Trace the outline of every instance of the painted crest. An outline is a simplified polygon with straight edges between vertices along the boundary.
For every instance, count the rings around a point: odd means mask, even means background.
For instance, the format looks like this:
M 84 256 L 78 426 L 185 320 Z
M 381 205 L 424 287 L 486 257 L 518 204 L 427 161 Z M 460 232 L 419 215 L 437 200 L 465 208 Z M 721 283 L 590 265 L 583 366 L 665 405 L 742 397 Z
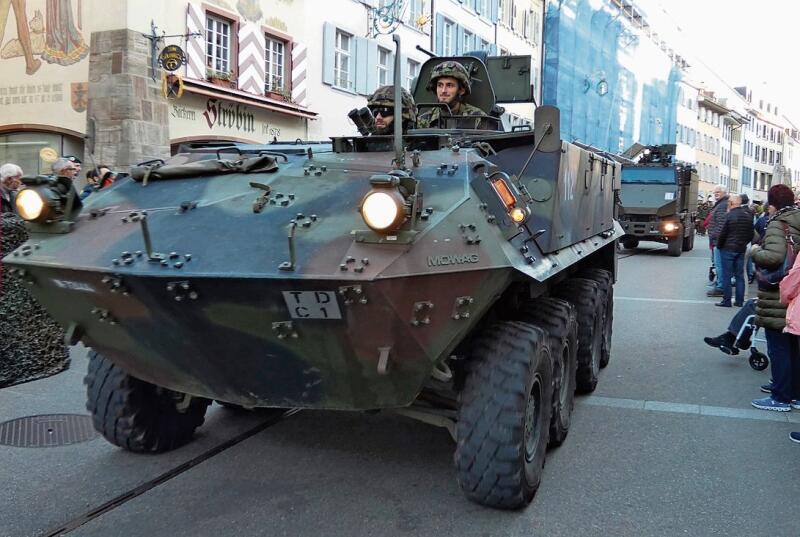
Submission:
M 75 82 L 71 84 L 71 105 L 74 111 L 81 113 L 86 111 L 88 102 L 88 82 Z
M 177 45 L 168 45 L 162 49 L 158 58 L 159 64 L 165 71 L 173 72 L 177 70 L 182 66 L 186 64 L 186 57 L 182 48 Z

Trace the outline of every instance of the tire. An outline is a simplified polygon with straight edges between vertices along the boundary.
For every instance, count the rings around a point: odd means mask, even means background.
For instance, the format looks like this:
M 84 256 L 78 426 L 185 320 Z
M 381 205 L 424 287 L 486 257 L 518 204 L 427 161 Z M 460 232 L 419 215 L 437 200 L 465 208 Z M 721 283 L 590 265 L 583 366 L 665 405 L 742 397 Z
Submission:
M 639 245 L 639 240 L 634 238 L 632 239 L 621 239 L 622 246 L 626 249 L 634 249 L 638 247 Z
M 595 390 L 597 384 L 602 354 L 604 312 L 602 308 L 602 294 L 596 281 L 584 278 L 571 278 L 561 283 L 556 289 L 555 296 L 568 301 L 575 307 L 578 321 L 578 345 L 576 379 L 576 390 L 580 393 L 589 393 Z
M 613 314 L 614 300 L 613 278 L 610 271 L 602 269 L 592 268 L 581 271 L 579 276 L 596 281 L 600 286 L 600 290 L 604 294 L 603 301 L 605 305 L 604 310 L 602 355 L 599 364 L 600 368 L 605 368 L 610 361 L 613 330 Z
M 202 424 L 210 400 L 186 395 L 151 384 L 131 376 L 97 352 L 91 350 L 88 371 L 84 381 L 87 386 L 87 408 L 91 413 L 95 429 L 113 444 L 132 452 L 150 453 L 170 451 L 190 441 L 196 428 Z
M 534 300 L 524 306 L 522 320 L 545 330 L 550 337 L 549 344 L 553 367 L 553 394 L 549 446 L 560 446 L 567 436 L 571 422 L 571 415 L 574 405 L 575 379 L 577 363 L 578 337 L 577 317 L 573 306 L 568 302 L 560 299 L 547 297 Z
M 678 257 L 682 254 L 683 238 L 683 226 L 680 227 L 678 234 L 674 237 L 668 239 L 668 255 L 674 257 Z
M 548 444 L 552 397 L 552 372 L 547 333 L 525 322 L 506 321 L 492 324 L 474 342 L 471 358 L 467 361 L 465 383 L 460 395 L 460 405 L 456 430 L 457 447 L 454 456 L 459 485 L 470 500 L 486 506 L 504 509 L 518 509 L 530 503 L 540 483 Z

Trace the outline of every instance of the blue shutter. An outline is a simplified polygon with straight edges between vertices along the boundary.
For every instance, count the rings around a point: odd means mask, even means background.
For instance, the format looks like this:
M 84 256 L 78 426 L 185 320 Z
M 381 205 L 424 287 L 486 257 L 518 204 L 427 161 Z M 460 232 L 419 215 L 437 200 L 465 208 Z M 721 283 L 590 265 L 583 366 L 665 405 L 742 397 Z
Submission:
M 334 72 L 335 36 L 336 29 L 334 25 L 326 22 L 323 27 L 323 84 L 333 85 L 335 76 Z
M 442 14 L 436 14 L 436 24 L 434 29 L 435 37 L 435 53 L 439 56 L 443 55 L 443 40 L 444 18 Z
M 369 50 L 374 43 L 362 37 L 356 37 L 355 58 L 355 67 L 354 86 L 352 89 L 358 93 L 364 95 L 370 92 L 369 75 Z
M 489 43 L 489 48 L 488 50 L 489 56 L 497 56 L 498 54 L 498 49 L 497 44 L 493 43 Z
M 480 16 L 481 14 L 481 5 L 482 1 L 480 0 L 470 0 L 471 4 L 470 7 L 472 7 Z
M 499 23 L 499 0 L 489 0 L 489 5 L 490 13 L 488 16 L 492 23 Z
M 402 87 L 405 87 L 405 83 L 408 76 L 408 56 L 401 56 L 401 72 L 400 74 L 401 78 L 400 83 Z M 408 87 L 409 91 L 413 91 L 413 87 Z M 395 83 L 398 81 L 394 81 Z
M 456 24 L 454 29 L 455 39 L 456 37 L 455 55 L 459 55 L 465 52 L 463 49 L 464 36 L 465 32 L 464 28 L 460 25 Z
M 389 70 L 388 76 L 389 84 L 394 84 L 399 81 L 394 80 L 395 69 L 394 71 L 395 53 L 390 51 L 389 56 L 389 62 L 388 66 Z M 401 62 L 401 74 L 403 68 L 402 61 Z M 402 78 L 400 82 L 402 83 Z M 402 60 L 402 56 L 401 59 Z

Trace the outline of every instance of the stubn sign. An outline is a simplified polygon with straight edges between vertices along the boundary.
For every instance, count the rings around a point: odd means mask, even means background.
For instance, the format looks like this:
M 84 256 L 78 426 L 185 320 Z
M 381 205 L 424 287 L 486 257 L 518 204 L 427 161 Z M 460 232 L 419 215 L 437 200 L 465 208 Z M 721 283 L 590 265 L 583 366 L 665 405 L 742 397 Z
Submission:
M 255 132 L 255 117 L 246 107 L 239 104 L 226 103 L 214 98 L 207 99 L 205 110 L 202 115 L 204 116 L 209 128 L 213 130 L 215 126 L 218 126 L 246 133 L 250 133 Z

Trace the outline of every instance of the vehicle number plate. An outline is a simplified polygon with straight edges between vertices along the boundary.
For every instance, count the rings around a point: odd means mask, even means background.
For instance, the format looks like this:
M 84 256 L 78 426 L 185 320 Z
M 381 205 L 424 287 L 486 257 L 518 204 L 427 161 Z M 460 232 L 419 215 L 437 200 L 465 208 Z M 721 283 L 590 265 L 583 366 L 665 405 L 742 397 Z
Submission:
M 341 319 L 341 314 L 338 303 L 336 292 L 332 291 L 284 291 L 282 293 L 292 319 Z

